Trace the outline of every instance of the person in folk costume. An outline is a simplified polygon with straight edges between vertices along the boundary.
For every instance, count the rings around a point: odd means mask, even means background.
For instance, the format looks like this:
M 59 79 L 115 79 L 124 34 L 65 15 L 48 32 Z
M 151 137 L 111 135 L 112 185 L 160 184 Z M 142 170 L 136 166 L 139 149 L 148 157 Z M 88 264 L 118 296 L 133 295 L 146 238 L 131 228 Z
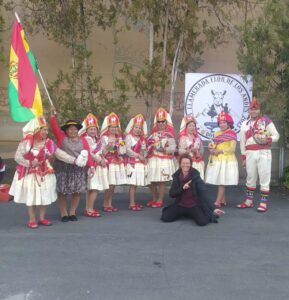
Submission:
M 147 175 L 147 146 L 146 142 L 147 136 L 147 126 L 146 122 L 144 118 L 140 113 L 131 119 L 125 131 L 126 136 L 125 141 L 126 146 L 127 164 L 127 182 L 130 186 L 129 192 L 130 200 L 129 209 L 133 211 L 140 211 L 143 206 L 135 202 L 135 195 L 137 186 L 145 186 L 148 184 Z
M 93 160 L 95 171 L 93 176 L 88 179 L 88 189 L 86 197 L 86 208 L 83 214 L 89 217 L 100 217 L 101 215 L 99 211 L 94 208 L 94 204 L 97 197 L 97 191 L 101 191 L 109 189 L 108 174 L 108 170 L 107 166 L 106 161 L 103 154 L 103 146 L 100 139 L 99 134 L 99 127 L 97 118 L 93 114 L 89 113 L 82 123 L 83 128 L 79 131 L 79 135 L 84 137 L 87 141 L 89 145 L 90 151 L 91 156 Z
M 225 190 L 225 186 L 230 185 L 237 185 L 239 177 L 238 163 L 235 154 L 236 147 L 237 141 L 237 136 L 234 130 L 232 129 L 234 124 L 232 117 L 226 112 L 221 112 L 218 116 L 217 120 L 220 131 L 216 132 L 212 142 L 208 146 L 210 153 L 209 160 L 206 171 L 205 180 L 208 184 L 218 185 L 218 190 L 217 197 L 215 202 L 215 206 L 217 207 L 226 206 Z
M 126 172 L 124 162 L 124 156 L 126 152 L 125 143 L 122 138 L 122 134 L 121 129 L 119 118 L 116 114 L 112 112 L 104 119 L 101 130 L 101 141 L 104 148 L 103 152 L 108 166 L 108 175 L 109 189 L 105 191 L 104 200 L 103 210 L 106 212 L 115 212 L 119 210 L 117 208 L 112 206 L 112 198 L 114 191 L 116 185 L 122 185 L 127 183 L 126 176 Z
M 38 225 L 48 226 L 52 224 L 51 221 L 45 218 L 46 210 L 47 206 L 56 201 L 57 197 L 56 190 L 56 178 L 52 167 L 49 161 L 53 154 L 60 160 L 72 165 L 77 162 L 75 158 L 69 155 L 58 148 L 52 140 L 48 138 L 48 131 L 47 124 L 44 117 L 39 117 L 28 122 L 23 129 L 23 138 L 19 145 L 15 154 L 15 161 L 18 163 L 13 181 L 10 189 L 9 194 L 13 196 L 16 203 L 25 203 L 28 207 L 29 222 L 27 222 L 27 226 L 32 229 L 38 228 Z M 36 208 L 39 208 L 39 220 L 37 223 Z
M 147 206 L 155 208 L 161 208 L 163 205 L 163 201 L 165 190 L 165 183 L 171 180 L 172 176 L 176 169 L 174 158 L 174 153 L 176 150 L 175 136 L 174 129 L 171 118 L 167 111 L 163 108 L 159 108 L 155 113 L 154 122 L 152 130 L 151 135 L 148 139 L 148 179 L 150 183 L 150 188 L 152 193 L 153 199 L 148 202 Z
M 78 132 L 83 126 L 75 120 L 69 120 L 60 128 L 59 128 L 56 117 L 56 112 L 54 108 L 52 108 L 52 114 L 50 120 L 51 129 L 57 140 L 57 145 L 65 152 L 74 157 L 82 157 L 85 164 L 84 168 L 68 164 L 56 159 L 55 166 L 57 182 L 58 201 L 60 209 L 61 219 L 62 222 L 77 221 L 78 219 L 76 214 L 80 199 L 80 193 L 85 192 L 87 188 L 87 174 L 92 177 L 94 173 L 94 168 L 87 141 L 84 137 L 79 137 Z M 68 195 L 72 195 L 70 210 L 68 214 L 66 199 Z M 88 172 L 86 166 L 90 167 L 89 168 Z
M 277 142 L 279 139 L 279 135 L 274 124 L 266 115 L 260 116 L 260 102 L 253 96 L 249 109 L 250 118 L 248 121 L 244 121 L 241 126 L 240 135 L 240 145 L 243 164 L 246 168 L 247 173 L 246 184 L 246 197 L 245 201 L 236 206 L 239 208 L 250 208 L 254 206 L 253 200 L 254 192 L 256 189 L 256 183 L 259 175 L 261 197 L 259 205 L 257 209 L 260 212 L 266 212 L 267 210 L 268 197 L 270 189 L 271 171 L 271 164 L 272 160 L 271 149 L 272 142 Z
M 197 124 L 196 119 L 192 116 L 185 116 L 183 117 L 178 138 L 178 151 L 179 155 L 185 154 L 189 154 L 192 158 L 193 163 L 192 167 L 200 172 L 200 178 L 204 179 L 204 161 L 202 155 L 203 149 L 201 140 L 198 134 L 197 128 Z

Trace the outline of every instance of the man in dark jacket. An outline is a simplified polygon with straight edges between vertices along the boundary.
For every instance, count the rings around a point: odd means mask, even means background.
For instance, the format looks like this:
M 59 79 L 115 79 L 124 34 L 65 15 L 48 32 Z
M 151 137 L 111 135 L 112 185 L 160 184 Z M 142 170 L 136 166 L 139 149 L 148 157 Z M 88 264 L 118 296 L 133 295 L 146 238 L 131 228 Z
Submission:
M 224 214 L 224 211 L 214 208 L 207 194 L 205 185 L 198 171 L 192 168 L 192 160 L 189 154 L 185 154 L 180 156 L 180 169 L 173 174 L 173 181 L 169 193 L 170 197 L 176 198 L 174 203 L 164 208 L 162 213 L 161 220 L 164 222 L 172 222 L 182 217 L 192 218 L 198 226 L 204 226 L 211 222 L 217 223 L 217 219 L 219 216 Z

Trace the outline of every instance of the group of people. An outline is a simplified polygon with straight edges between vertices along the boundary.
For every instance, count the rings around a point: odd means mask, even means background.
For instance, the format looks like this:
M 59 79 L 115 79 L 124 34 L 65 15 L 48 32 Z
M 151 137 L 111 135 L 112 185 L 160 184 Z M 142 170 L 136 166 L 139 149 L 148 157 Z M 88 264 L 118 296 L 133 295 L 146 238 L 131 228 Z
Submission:
M 62 222 L 77 221 L 77 211 L 81 193 L 86 192 L 86 204 L 84 215 L 88 217 L 98 217 L 102 214 L 94 207 L 98 191 L 104 191 L 103 211 L 112 213 L 118 210 L 113 204 L 114 186 L 129 185 L 129 210 L 140 211 L 144 207 L 135 200 L 137 187 L 149 185 L 153 199 L 147 202 L 148 207 L 163 208 L 166 183 L 173 180 L 170 190 L 170 196 L 177 199 L 174 203 L 163 209 L 161 219 L 165 222 L 171 222 L 182 216 L 192 218 L 199 225 L 205 225 L 211 222 L 215 222 L 217 217 L 225 213 L 220 208 L 226 204 L 225 185 L 238 185 L 238 164 L 235 154 L 237 138 L 233 129 L 234 121 L 228 112 L 221 112 L 218 116 L 219 129 L 209 146 L 210 154 L 206 170 L 203 155 L 203 146 L 197 130 L 197 122 L 193 116 L 183 116 L 177 144 L 175 140 L 175 132 L 170 115 L 165 109 L 159 108 L 155 113 L 152 132 L 148 135 L 147 125 L 143 116 L 139 114 L 132 118 L 123 133 L 120 124 L 119 117 L 113 112 L 106 116 L 100 129 L 97 117 L 89 113 L 81 124 L 74 120 L 69 120 L 59 128 L 55 109 L 52 109 L 50 120 L 51 129 L 56 139 L 56 143 L 48 137 L 48 126 L 44 117 L 36 118 L 27 123 L 23 130 L 23 138 L 19 145 L 14 158 L 18 164 L 9 193 L 13 196 L 16 203 L 25 203 L 28 208 L 29 219 L 27 226 L 33 229 L 41 225 L 48 226 L 53 223 L 45 217 L 46 207 L 58 199 Z M 240 133 L 242 159 L 247 168 L 247 195 L 245 201 L 238 205 L 239 209 L 253 207 L 253 194 L 256 187 L 257 176 L 259 175 L 261 188 L 261 201 L 257 211 L 266 211 L 269 191 L 271 158 L 270 145 L 278 140 L 279 135 L 272 121 L 265 116 L 260 116 L 260 103 L 254 98 L 250 106 L 250 119 L 243 124 Z M 213 205 L 207 195 L 204 182 L 218 186 L 218 192 Z M 71 197 L 70 207 L 67 206 L 67 197 Z M 52 168 L 51 159 L 52 155 L 56 158 Z M 37 208 L 39 208 L 39 215 L 37 218 Z

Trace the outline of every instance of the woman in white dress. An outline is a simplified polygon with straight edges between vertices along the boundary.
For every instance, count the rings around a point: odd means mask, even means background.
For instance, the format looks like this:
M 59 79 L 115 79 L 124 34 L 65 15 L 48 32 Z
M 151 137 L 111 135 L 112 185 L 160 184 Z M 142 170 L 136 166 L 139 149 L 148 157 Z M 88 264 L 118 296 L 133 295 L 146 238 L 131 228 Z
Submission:
M 125 143 L 122 138 L 122 135 L 119 118 L 116 114 L 112 112 L 104 119 L 101 130 L 101 141 L 104 148 L 103 152 L 108 166 L 108 175 L 109 189 L 105 190 L 103 210 L 106 212 L 115 212 L 119 210 L 117 208 L 112 206 L 112 198 L 114 191 L 116 185 L 122 185 L 127 183 L 126 177 L 126 173 L 124 163 L 124 157 L 126 152 Z
M 100 139 L 99 134 L 99 127 L 97 118 L 93 114 L 89 113 L 82 123 L 83 128 L 79 131 L 79 135 L 84 136 L 88 143 L 95 170 L 93 177 L 88 177 L 88 189 L 86 197 L 86 208 L 83 214 L 88 217 L 100 217 L 101 215 L 98 210 L 94 209 L 94 205 L 96 200 L 98 191 L 109 190 L 108 175 L 108 170 L 107 166 L 106 161 L 103 154 L 103 146 Z
M 148 139 L 148 179 L 150 183 L 150 187 L 152 194 L 153 199 L 147 203 L 147 206 L 155 208 L 159 208 L 163 207 L 163 200 L 165 192 L 165 183 L 172 180 L 172 175 L 176 169 L 174 155 L 176 148 L 174 129 L 171 118 L 167 111 L 163 108 L 159 108 L 155 113 L 154 122 L 153 128 L 150 136 Z
M 136 190 L 138 186 L 145 186 L 148 184 L 147 177 L 147 162 L 146 158 L 147 150 L 146 140 L 147 134 L 147 125 L 144 118 L 140 113 L 130 120 L 125 132 L 126 136 L 125 141 L 126 146 L 127 164 L 127 182 L 130 186 L 129 192 L 130 198 L 129 210 L 135 211 L 139 211 L 143 208 L 141 204 L 135 202 L 135 198 Z
M 33 229 L 38 228 L 39 225 L 49 226 L 53 223 L 45 217 L 46 211 L 46 207 L 57 200 L 56 185 L 56 178 L 54 174 L 54 170 L 49 161 L 52 155 L 55 155 L 58 159 L 70 164 L 75 164 L 79 165 L 76 158 L 71 156 L 59 149 L 53 141 L 48 138 L 48 129 L 44 117 L 42 117 L 33 119 L 27 123 L 23 129 L 23 138 L 19 145 L 15 154 L 15 159 L 18 164 L 16 170 L 14 178 L 10 189 L 9 194 L 13 196 L 16 203 L 24 203 L 28 208 L 29 221 L 27 223 L 28 228 Z M 39 218 L 37 223 L 36 208 L 39 208 Z
M 237 141 L 237 137 L 235 132 L 232 128 L 234 123 L 232 118 L 229 114 L 225 112 L 221 112 L 218 116 L 218 124 L 220 128 L 220 131 L 216 132 L 212 142 L 208 146 L 210 153 L 209 159 L 206 171 L 205 180 L 208 184 L 218 185 L 218 192 L 215 204 L 216 207 L 226 206 L 225 190 L 225 186 L 230 185 L 237 185 L 239 177 L 238 164 L 235 154 L 236 147 Z
M 198 134 L 197 127 L 196 119 L 192 116 L 184 116 L 182 121 L 178 138 L 179 141 L 178 146 L 178 151 L 179 155 L 185 154 L 189 154 L 191 156 L 193 164 L 192 165 L 193 168 L 199 171 L 201 177 L 204 181 L 204 162 L 202 154 L 203 152 L 202 142 Z

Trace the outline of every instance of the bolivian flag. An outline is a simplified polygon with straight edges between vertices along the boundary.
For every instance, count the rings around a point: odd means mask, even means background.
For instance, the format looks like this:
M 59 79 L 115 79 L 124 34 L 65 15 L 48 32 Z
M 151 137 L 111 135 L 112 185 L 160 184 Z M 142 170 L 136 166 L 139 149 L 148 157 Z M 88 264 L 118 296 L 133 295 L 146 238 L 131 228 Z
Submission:
M 36 78 L 37 66 L 36 60 L 29 48 L 29 46 L 25 38 L 24 31 L 20 23 L 16 20 L 13 25 L 12 40 L 10 55 L 9 77 L 8 94 L 11 118 L 17 122 L 23 122 L 28 121 L 38 116 L 42 115 L 42 104 L 41 97 Z

